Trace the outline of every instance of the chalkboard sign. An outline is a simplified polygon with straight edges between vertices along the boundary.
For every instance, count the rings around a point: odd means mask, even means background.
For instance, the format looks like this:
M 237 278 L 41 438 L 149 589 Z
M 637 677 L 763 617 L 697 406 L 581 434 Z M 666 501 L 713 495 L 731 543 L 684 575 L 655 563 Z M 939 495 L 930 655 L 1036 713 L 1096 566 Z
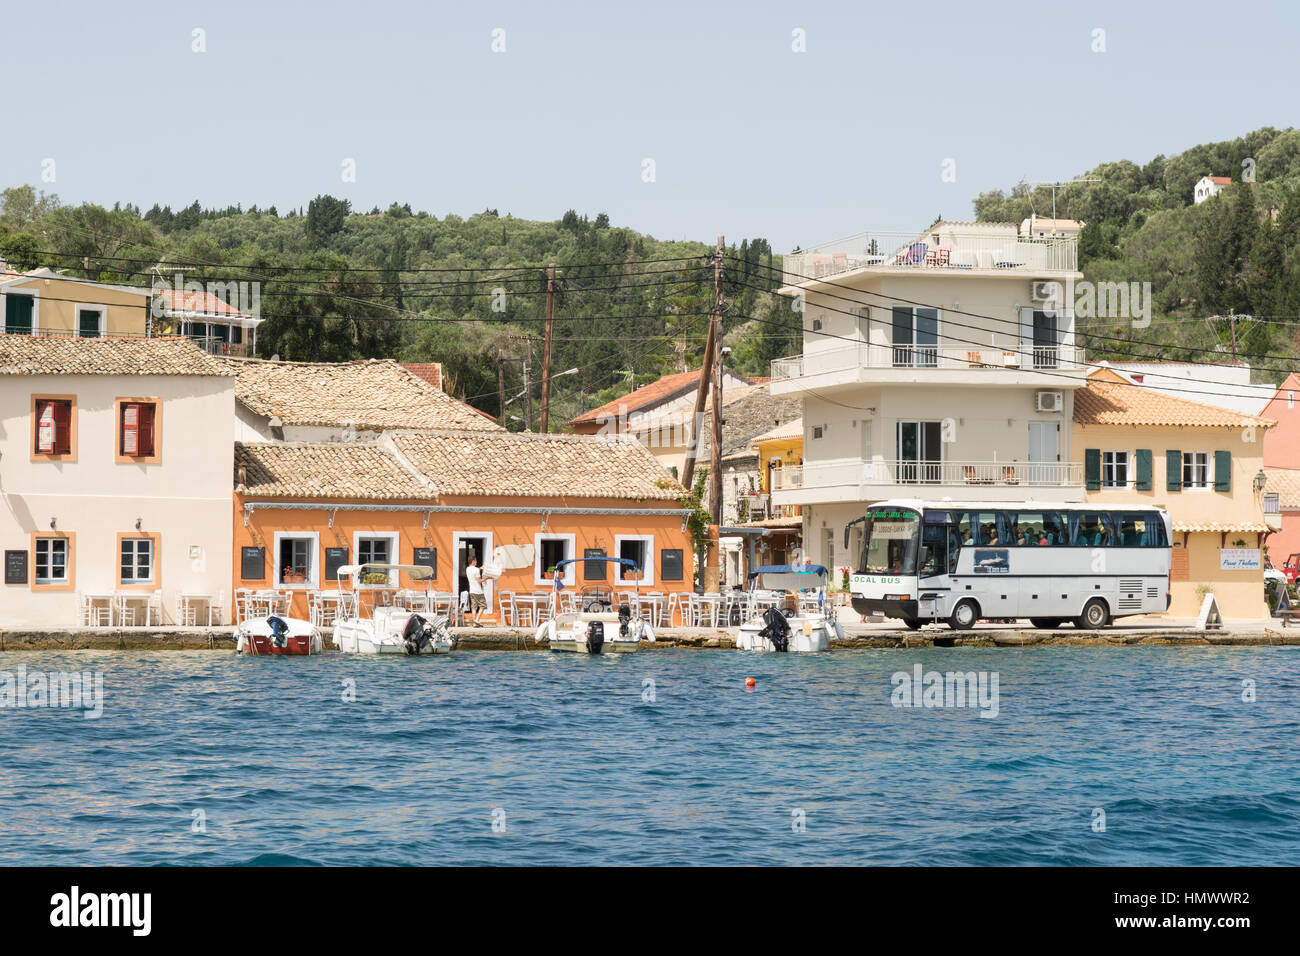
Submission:
M 265 580 L 265 549 L 260 547 L 241 547 L 241 579 L 248 580 Z
M 437 548 L 422 548 L 418 547 L 413 549 L 413 564 L 429 567 L 435 579 L 437 575 Z
M 345 547 L 326 547 L 325 552 L 324 580 L 329 581 L 338 581 L 338 569 L 348 563 L 349 549 Z
M 678 581 L 683 580 L 683 549 L 662 549 L 661 554 L 661 566 L 660 577 L 662 581 Z
M 603 581 L 607 579 L 608 562 L 601 560 L 584 560 L 584 567 L 583 576 L 585 581 Z M 602 549 L 590 549 L 584 549 L 584 559 L 603 559 L 607 553 Z
M 26 584 L 28 580 L 28 552 L 24 550 L 5 550 L 5 584 Z

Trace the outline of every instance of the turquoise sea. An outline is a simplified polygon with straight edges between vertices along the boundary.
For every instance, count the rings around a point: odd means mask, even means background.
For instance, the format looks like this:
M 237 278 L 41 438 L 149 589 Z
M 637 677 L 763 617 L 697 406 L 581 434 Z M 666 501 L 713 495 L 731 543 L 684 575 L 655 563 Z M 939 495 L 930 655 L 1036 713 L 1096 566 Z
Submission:
M 1300 648 L 1109 647 L 839 651 L 816 656 L 748 655 L 733 651 L 666 650 L 611 657 L 464 651 L 440 658 L 368 659 L 331 654 L 301 659 L 238 658 L 225 652 L 0 653 L 0 671 L 101 671 L 104 715 L 94 721 L 71 709 L 0 708 L 0 864 L 270 864 L 1300 864 Z M 984 719 L 977 708 L 892 707 L 892 674 L 928 670 L 997 674 L 998 716 Z

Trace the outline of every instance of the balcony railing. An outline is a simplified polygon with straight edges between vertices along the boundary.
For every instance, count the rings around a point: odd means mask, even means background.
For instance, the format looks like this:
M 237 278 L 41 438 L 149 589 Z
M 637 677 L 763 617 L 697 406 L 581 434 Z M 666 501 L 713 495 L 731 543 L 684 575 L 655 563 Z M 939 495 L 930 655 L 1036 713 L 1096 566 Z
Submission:
M 1263 514 L 1269 514 L 1276 515 L 1280 514 L 1280 493 L 1265 493 L 1263 497 Z
M 1048 370 L 1077 368 L 1083 360 L 1083 353 L 1072 345 L 1023 345 L 1016 343 L 1001 347 L 937 345 L 891 345 L 856 342 L 771 361 L 771 378 L 776 381 L 799 378 L 816 374 L 867 368 L 955 369 L 963 370 L 1018 369 Z
M 877 459 L 871 462 L 857 461 L 786 467 L 772 472 L 774 491 L 838 486 L 871 485 L 932 485 L 976 488 L 985 487 L 1083 487 L 1082 464 L 1077 462 L 922 461 Z
M 864 232 L 785 255 L 782 259 L 785 285 L 796 285 L 811 278 L 823 278 L 861 269 L 872 269 L 1018 270 L 1028 272 L 1077 271 L 1077 238 L 1073 236 L 1037 238 L 1020 235 L 1013 224 L 992 224 L 986 229 L 957 230 L 942 222 L 926 233 Z

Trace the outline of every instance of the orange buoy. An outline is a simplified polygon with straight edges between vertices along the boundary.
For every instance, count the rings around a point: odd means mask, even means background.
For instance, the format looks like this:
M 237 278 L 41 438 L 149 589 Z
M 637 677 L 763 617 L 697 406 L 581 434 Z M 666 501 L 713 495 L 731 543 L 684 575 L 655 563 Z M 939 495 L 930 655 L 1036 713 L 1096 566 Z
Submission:
M 745 683 L 747 687 L 753 687 L 757 684 L 753 677 L 747 677 Z

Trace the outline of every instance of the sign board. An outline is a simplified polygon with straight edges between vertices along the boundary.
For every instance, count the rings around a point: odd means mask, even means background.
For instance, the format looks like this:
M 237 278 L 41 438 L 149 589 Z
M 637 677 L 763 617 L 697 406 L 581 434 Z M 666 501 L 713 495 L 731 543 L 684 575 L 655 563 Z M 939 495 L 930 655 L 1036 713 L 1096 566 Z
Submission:
M 426 566 L 432 570 L 433 578 L 437 576 L 437 548 L 417 547 L 413 549 L 413 559 L 412 563 L 416 565 Z
M 603 581 L 607 579 L 608 564 L 603 560 L 584 560 L 583 579 L 587 581 Z M 584 559 L 602 559 L 606 557 L 606 553 L 603 549 L 593 548 L 586 548 L 584 552 Z
M 978 549 L 974 550 L 973 565 L 974 574 L 1009 574 L 1009 551 L 1005 549 Z
M 339 568 L 348 564 L 349 552 L 348 547 L 326 547 L 325 552 L 324 581 L 339 581 Z
M 1220 562 L 1220 570 L 1247 571 L 1262 571 L 1261 553 L 1260 549 L 1240 548 L 1223 548 L 1219 550 Z
M 5 584 L 26 584 L 28 580 L 28 552 L 24 550 L 5 550 Z
M 1221 629 L 1223 625 L 1222 619 L 1213 592 L 1205 595 L 1197 622 L 1197 630 L 1216 629 Z
M 244 546 L 241 550 L 241 579 L 248 580 L 262 580 L 266 578 L 265 565 L 265 548 Z
M 682 549 L 661 549 L 661 562 L 660 577 L 662 581 L 683 581 L 683 559 L 684 553 Z

